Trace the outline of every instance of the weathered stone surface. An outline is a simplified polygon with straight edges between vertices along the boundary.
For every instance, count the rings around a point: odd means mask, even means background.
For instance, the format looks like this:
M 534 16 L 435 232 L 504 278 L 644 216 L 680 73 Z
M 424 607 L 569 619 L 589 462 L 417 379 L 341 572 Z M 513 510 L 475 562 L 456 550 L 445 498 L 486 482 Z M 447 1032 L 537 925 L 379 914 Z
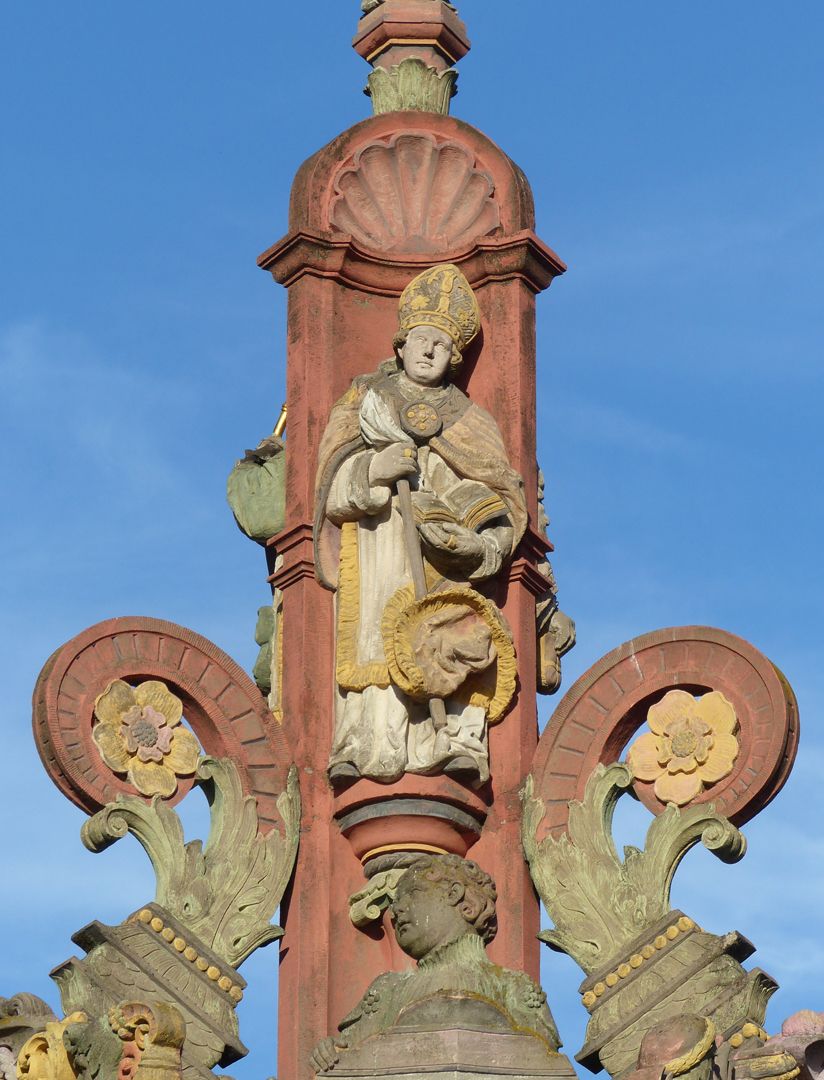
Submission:
M 381 0 L 381 3 L 368 3 L 357 30 L 353 45 L 356 51 L 376 69 L 390 69 L 409 57 L 419 59 L 437 71 L 443 71 L 461 60 L 471 48 L 466 29 L 453 5 L 439 0 Z
M 151 859 L 157 879 L 156 903 L 186 926 L 187 930 L 207 943 L 208 948 L 233 966 L 241 963 L 256 949 L 281 936 L 281 929 L 269 925 L 291 876 L 299 838 L 300 802 L 296 770 L 291 769 L 285 790 L 276 800 L 283 828 L 261 835 L 254 798 L 243 794 L 238 771 L 230 760 L 205 759 L 198 769 L 198 780 L 206 790 L 211 806 L 211 830 L 205 851 L 199 841 L 184 843 L 182 826 L 176 812 L 157 799 L 149 806 L 137 798 L 123 797 L 98 813 L 82 827 L 83 842 L 92 851 L 102 851 L 130 831 L 137 837 Z
M 708 1080 L 712 1073 L 715 1049 L 716 1025 L 704 1016 L 687 1013 L 683 1013 L 651 1027 L 642 1038 L 636 1069 L 626 1075 L 625 1080 L 661 1080 L 662 1076 L 688 1078 L 692 1080 Z
M 120 1076 L 123 1054 L 123 1045 L 111 1027 L 108 1014 L 105 1010 L 99 1015 L 67 1025 L 63 1035 L 63 1042 L 72 1068 L 77 1080 L 124 1080 L 128 1079 Z
M 362 928 L 380 920 L 384 911 L 388 909 L 395 897 L 398 883 L 405 872 L 405 868 L 392 868 L 376 874 L 369 879 L 367 887 L 350 896 L 350 917 L 355 926 Z
M 417 1026 L 414 1013 L 407 1014 L 397 1029 L 370 1040 L 348 1054 L 334 1069 L 334 1077 L 356 1078 L 422 1080 L 433 1078 L 440 1080 L 478 1080 L 479 1075 L 485 1077 L 505 1076 L 514 1080 L 528 1080 L 559 1077 L 574 1078 L 576 1074 L 568 1059 L 561 1054 L 549 1053 L 539 1041 L 529 1035 L 508 1030 L 492 1007 L 469 1007 L 464 1018 L 467 1027 L 458 1027 L 460 1009 L 455 1002 L 435 998 L 430 1004 L 441 1016 L 437 1025 Z
M 186 1024 L 180 1011 L 168 1002 L 123 1002 L 109 1010 L 108 1018 L 111 1028 L 121 1042 L 122 1049 L 117 1080 L 179 1080 L 182 1074 L 182 1050 L 187 1034 Z
M 157 796 L 167 799 L 173 797 L 182 778 L 194 776 L 201 751 L 197 739 L 182 723 L 183 702 L 160 680 L 148 680 L 134 687 L 117 678 L 111 682 L 95 702 L 92 736 L 102 761 L 116 774 L 126 777 L 128 782 L 139 794 L 149 798 Z
M 369 983 L 392 963 L 402 964 L 393 941 L 373 926 L 367 936 L 353 926 L 346 911 L 329 920 L 341 899 L 364 889 L 360 858 L 379 858 L 386 842 L 396 851 L 413 851 L 421 844 L 463 853 L 468 850 L 500 880 L 508 882 L 509 902 L 500 912 L 500 931 L 489 952 L 499 964 L 538 975 L 538 908 L 520 853 L 518 795 L 536 744 L 537 716 L 534 687 L 537 664 L 535 598 L 546 593 L 546 579 L 534 569 L 545 557 L 547 542 L 530 528 L 495 599 L 506 617 L 521 664 L 521 687 L 504 722 L 489 729 L 490 751 L 496 768 L 493 806 L 489 789 L 476 790 L 459 778 L 407 775 L 391 785 L 361 779 L 331 791 L 325 776 L 334 720 L 329 704 L 335 696 L 334 597 L 316 581 L 312 536 L 319 437 L 335 403 L 359 375 L 385 358 L 398 324 L 398 298 L 411 279 L 434 262 L 448 259 L 458 264 L 477 294 L 485 333 L 467 350 L 459 387 L 497 420 L 512 467 L 523 477 L 531 520 L 536 522 L 537 480 L 535 441 L 535 296 L 565 269 L 561 260 L 537 239 L 530 187 L 518 167 L 484 134 L 450 117 L 409 111 L 374 116 L 335 138 L 301 167 L 293 188 L 288 235 L 262 255 L 259 264 L 289 289 L 287 522 L 268 550 L 284 560 L 269 580 L 284 594 L 283 728 L 295 750 L 303 793 L 312 809 L 304 818 L 297 874 L 289 903 L 281 971 L 280 1075 L 299 1076 L 315 1042 L 348 1012 Z M 339 180 L 361 150 L 376 143 L 388 144 L 399 134 L 461 145 L 475 170 L 490 176 L 500 227 L 449 252 L 396 251 L 387 231 L 378 231 L 383 247 L 366 246 L 330 220 Z M 393 799 L 424 800 L 461 809 L 484 828 L 457 828 L 446 818 L 399 814 L 377 823 L 363 822 L 342 834 L 335 815 Z M 290 1021 L 295 1010 L 303 1018 L 300 1027 Z
M 545 500 L 545 482 L 543 473 L 539 468 L 538 477 L 538 529 L 546 540 L 547 558 L 538 564 L 537 570 L 546 580 L 546 588 L 536 602 L 536 628 L 538 643 L 537 688 L 539 693 L 554 694 L 560 689 L 562 678 L 561 660 L 576 644 L 576 627 L 574 621 L 560 609 L 558 599 L 558 587 L 554 571 L 548 557 L 553 549 L 548 536 L 549 522 Z
M 179 816 L 166 802 L 122 796 L 84 824 L 82 840 L 92 851 L 101 851 L 131 831 L 151 858 L 157 879 L 156 899 L 115 928 L 93 922 L 72 938 L 88 954 L 82 959 L 74 956 L 51 973 L 60 988 L 64 1009 L 99 1017 L 125 1000 L 172 1002 L 185 1019 L 187 1035 L 183 1056 L 184 1073 L 206 1077 L 214 1064 L 227 1065 L 247 1053 L 240 1039 L 235 1011 L 246 984 L 236 969 L 254 950 L 282 936 L 282 930 L 270 923 L 291 877 L 299 836 L 300 803 L 296 771 L 291 770 L 286 788 L 276 799 L 281 827 L 261 834 L 254 798 L 244 795 L 238 770 L 232 761 L 205 759 L 197 772 L 211 805 L 211 830 L 205 850 L 200 840 L 185 843 Z
M 639 736 L 627 750 L 627 759 L 636 780 L 653 783 L 654 796 L 662 803 L 684 806 L 731 774 L 741 749 L 737 736 L 739 727 L 734 708 L 720 691 L 712 691 L 699 697 L 686 691 L 678 689 L 669 691 L 662 699 L 648 710 L 647 722 L 651 730 Z
M 351 163 L 343 166 L 334 180 L 335 195 L 330 208 L 331 224 L 369 249 L 417 252 L 451 251 L 495 231 L 501 224 L 500 208 L 494 193 L 494 180 L 479 166 L 475 154 L 460 141 L 438 139 L 432 132 L 402 132 L 387 139 L 377 139 L 358 150 Z M 379 86 L 392 78 L 383 74 Z
M 588 974 L 626 953 L 637 938 L 670 916 L 670 882 L 684 854 L 700 840 L 720 858 L 734 863 L 745 853 L 745 838 L 711 806 L 699 805 L 680 810 L 672 806 L 650 824 L 644 850 L 627 848 L 623 862 L 618 856 L 611 835 L 612 816 L 619 797 L 632 785 L 633 775 L 628 765 L 616 764 L 607 768 L 598 766 L 589 781 L 583 802 L 573 802 L 569 809 L 569 831 L 557 840 L 550 836 L 537 840 L 546 808 L 543 800 L 534 796 L 534 780 L 529 776 L 524 790 L 523 841 L 533 880 L 557 929 L 543 933 L 544 941 L 572 956 Z
M 33 994 L 22 992 L 7 998 L 0 998 L 0 1080 L 16 1080 L 15 1065 L 20 1050 L 31 1036 L 45 1029 L 46 1024 L 58 1021 L 49 1004 Z
M 437 851 L 465 856 L 481 836 L 490 801 L 489 788 L 476 791 L 461 781 L 446 774 L 422 777 L 407 774 L 387 792 L 387 786 L 376 781 L 360 780 L 357 784 L 339 788 L 334 801 L 335 822 L 369 877 L 374 863 L 389 859 L 394 867 L 396 859 L 409 857 L 416 852 Z M 359 876 L 355 891 L 360 891 L 362 884 Z
M 277 436 L 272 435 L 262 441 L 256 449 L 247 451 L 245 457 L 234 465 L 227 482 L 227 498 L 239 528 L 249 539 L 264 545 L 274 536 L 282 530 L 285 518 L 285 449 L 283 441 Z
M 589 779 L 583 802 L 570 803 L 568 833 L 538 839 L 547 805 L 535 796 L 532 776 L 524 788 L 523 841 L 533 881 L 556 928 L 539 935 L 549 945 L 572 956 L 588 975 L 581 987 L 582 1001 L 591 1013 L 586 1042 L 576 1059 L 591 1068 L 605 1067 L 613 1076 L 623 1075 L 637 1060 L 642 1038 L 652 1025 L 663 1025 L 683 1014 L 697 1013 L 713 1021 L 719 1032 L 727 1036 L 747 1022 L 763 1025 L 767 1002 L 777 984 L 762 971 L 745 972 L 741 964 L 755 949 L 737 932 L 721 937 L 702 931 L 693 920 L 670 907 L 670 885 L 683 855 L 700 840 L 722 860 L 734 862 L 746 851 L 743 835 L 710 804 L 695 803 L 681 810 L 673 804 L 651 822 L 644 849 L 626 848 L 624 861 L 619 858 L 611 834 L 612 817 L 618 798 L 633 785 L 630 766 L 617 763 L 607 768 L 599 765 Z
M 783 1021 L 780 1033 L 766 1040 L 764 1032 L 739 1031 L 732 1037 L 726 1080 L 793 1080 L 793 1074 L 801 1080 L 819 1080 L 824 1074 L 824 1013 L 811 1010 L 801 1010 Z
M 763 1024 L 768 1000 L 778 987 L 771 977 L 758 969 L 746 972 L 740 963 L 753 951 L 751 945 L 734 932 L 720 937 L 697 929 L 680 941 L 657 962 L 640 971 L 633 981 L 621 979 L 611 997 L 593 1006 L 585 1044 L 575 1058 L 592 1070 L 602 1066 L 613 1076 L 621 1076 L 636 1058 L 642 1038 L 653 1024 L 666 1024 L 684 1012 L 698 1011 L 713 1021 L 719 1032 L 725 1035 L 738 1030 L 746 1023 Z M 590 980 L 581 986 L 585 993 L 598 983 Z M 598 981 L 604 981 L 609 972 L 596 973 Z
M 753 1047 L 743 1048 L 729 1058 L 728 1075 L 738 1080 L 795 1080 L 803 1072 L 799 1061 L 785 1049 L 774 1048 L 768 1045 L 758 1045 Z
M 511 633 L 496 605 L 475 589 L 483 581 L 488 589 L 503 578 L 528 523 L 522 478 L 510 467 L 495 419 L 468 399 L 448 378 L 463 363 L 463 352 L 480 332 L 480 310 L 468 282 L 454 264 L 441 264 L 424 271 L 408 284 L 399 303 L 399 329 L 394 339 L 396 357 L 370 376 L 360 376 L 332 410 L 319 451 L 315 520 L 316 571 L 323 582 L 337 591 L 336 676 L 336 726 L 328 772 L 335 783 L 363 777 L 392 783 L 406 773 L 452 772 L 484 783 L 490 778 L 486 726 L 499 720 L 510 705 L 516 689 L 516 665 Z
M 20 1050 L 17 1060 L 17 1080 L 75 1080 L 75 1073 L 64 1043 L 64 1034 L 70 1025 L 86 1022 L 87 1016 L 82 1012 L 74 1012 L 63 1020 L 48 1022 L 43 1030 L 30 1037 Z
M 574 1076 L 568 1061 L 558 1054 L 559 1038 L 542 989 L 525 974 L 500 968 L 489 961 L 484 947 L 494 939 L 497 927 L 495 883 L 476 864 L 455 856 L 420 856 L 390 884 L 392 919 L 397 940 L 402 950 L 418 962 L 416 971 L 388 972 L 374 981 L 354 1010 L 339 1024 L 339 1034 L 319 1043 L 312 1056 L 313 1069 L 322 1074 L 334 1070 L 336 1075 L 415 1075 L 418 1071 L 459 1076 L 483 1065 L 491 1074 Z
M 774 665 L 752 645 L 725 631 L 706 627 L 684 627 L 659 630 L 633 639 L 600 659 L 564 696 L 542 735 L 531 772 L 547 810 L 540 832 L 560 836 L 567 830 L 569 800 L 582 800 L 587 781 L 598 764 L 608 765 L 617 760 L 635 733 L 643 726 L 650 710 L 671 691 L 689 689 L 692 694 L 721 693 L 731 705 L 737 718 L 740 749 L 731 772 L 694 797 L 692 803 L 712 803 L 718 812 L 738 826 L 750 819 L 780 791 L 790 772 L 799 741 L 798 710 L 794 692 Z M 634 793 L 656 815 L 667 807 L 655 794 L 654 781 L 635 780 Z
M 448 114 L 451 99 L 457 92 L 458 73 L 452 69 L 440 71 L 416 57 L 408 57 L 390 69 L 376 68 L 368 78 L 367 93 L 371 99 L 375 115 L 391 112 L 408 110 Z
M 183 702 L 185 718 L 207 754 L 233 759 L 245 794 L 255 796 L 262 831 L 267 831 L 281 823 L 276 800 L 286 786 L 291 758 L 282 729 L 252 679 L 212 642 L 187 629 L 165 621 L 140 617 L 123 617 L 92 626 L 56 651 L 43 668 L 35 688 L 33 714 L 35 739 L 46 771 L 63 794 L 89 814 L 95 813 L 119 795 L 133 796 L 135 788 L 105 765 L 92 735 L 96 701 L 115 680 L 135 685 L 159 679 Z M 193 776 L 179 778 L 172 805 L 184 797 L 194 784 Z
M 74 956 L 51 972 L 60 989 L 65 1009 L 83 1004 L 90 1016 L 103 1016 L 126 997 L 173 1001 L 184 1016 L 188 1033 L 183 1060 L 186 1075 L 207 1077 L 215 1064 L 228 1065 L 248 1052 L 239 1037 L 235 1006 L 246 984 L 238 973 L 212 952 L 179 922 L 157 905 L 150 905 L 118 927 L 108 927 L 94 922 L 74 935 L 73 940 L 88 952 L 82 960 Z M 146 910 L 162 929 L 158 930 L 138 917 Z M 190 962 L 184 955 L 184 950 L 193 950 L 196 958 Z M 175 942 L 183 942 L 183 952 L 176 949 Z
M 355 928 L 339 901 L 364 889 L 362 862 L 415 850 L 427 845 L 442 851 L 471 851 L 508 888 L 509 902 L 500 912 L 501 929 L 489 953 L 500 964 L 538 976 L 538 909 L 518 845 L 518 793 L 537 741 L 535 597 L 546 594 L 546 579 L 536 571 L 547 544 L 536 532 L 535 373 L 535 295 L 564 270 L 563 262 L 537 239 L 530 188 L 520 170 L 490 140 L 469 125 L 437 113 L 408 110 L 377 115 L 338 136 L 300 169 L 293 189 L 288 235 L 262 256 L 259 264 L 289 289 L 287 396 L 289 413 L 287 522 L 268 549 L 284 560 L 269 580 L 283 593 L 284 659 L 282 690 L 283 728 L 293 743 L 310 812 L 305 816 L 295 885 L 288 899 L 287 932 L 280 970 L 280 1075 L 300 1077 L 314 1042 L 348 1012 L 375 976 L 404 961 L 390 935 L 373 923 L 365 934 Z M 503 723 L 489 727 L 490 759 L 494 764 L 494 787 L 472 788 L 472 778 L 406 774 L 390 784 L 345 777 L 330 791 L 325 774 L 335 721 L 329 704 L 335 700 L 334 598 L 317 580 L 311 540 L 319 439 L 334 406 L 354 380 L 386 358 L 397 326 L 397 300 L 409 281 L 434 262 L 458 264 L 475 291 L 483 314 L 484 335 L 468 348 L 459 378 L 461 391 L 497 420 L 511 467 L 523 477 L 531 527 L 490 597 L 505 615 L 520 662 L 520 685 Z M 359 151 L 406 135 L 394 147 L 436 145 L 438 188 L 427 188 L 430 208 L 443 207 L 449 230 L 420 214 L 414 200 L 423 188 L 408 182 L 402 200 L 411 228 L 398 228 L 397 211 L 383 200 L 392 228 L 373 223 L 356 239 L 344 221 L 331 218 L 341 176 L 351 175 Z M 437 71 L 452 69 L 469 46 L 464 27 L 445 4 L 407 1 L 381 4 L 358 25 L 357 50 L 387 72 L 410 57 Z M 467 159 L 472 186 L 489 176 L 493 207 L 474 217 L 468 229 L 450 214 L 447 199 L 464 201 L 452 177 L 440 164 L 454 153 L 456 165 Z M 398 800 L 436 807 L 439 816 L 399 813 L 354 824 L 343 834 L 335 818 Z M 473 821 L 456 823 L 443 816 L 445 806 L 461 811 Z M 464 205 L 478 211 L 471 191 Z
M 258 609 L 258 616 L 255 631 L 255 642 L 261 647 L 252 672 L 257 686 L 268 696 L 272 692 L 274 651 L 276 646 L 277 615 L 273 605 L 267 605 Z

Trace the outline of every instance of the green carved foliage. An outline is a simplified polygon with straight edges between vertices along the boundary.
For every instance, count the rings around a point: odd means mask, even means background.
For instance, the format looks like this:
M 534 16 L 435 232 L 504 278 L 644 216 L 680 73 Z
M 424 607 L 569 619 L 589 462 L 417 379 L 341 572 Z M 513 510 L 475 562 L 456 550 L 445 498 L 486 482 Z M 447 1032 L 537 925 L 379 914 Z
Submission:
M 198 767 L 197 781 L 204 790 L 211 809 L 211 829 L 205 849 L 199 839 L 185 843 L 180 817 L 167 803 L 156 797 L 149 803 L 137 797 L 121 796 L 84 823 L 81 834 L 85 847 L 98 853 L 130 832 L 140 841 L 152 863 L 157 881 L 155 902 L 183 923 L 212 950 L 235 968 L 258 948 L 282 936 L 282 929 L 270 924 L 292 874 L 299 839 L 300 799 L 296 767 L 290 769 L 286 790 L 280 794 L 277 804 L 284 831 L 274 829 L 266 835 L 259 834 L 255 798 L 244 795 L 236 766 L 230 759 L 204 758 Z
M 96 1016 L 85 1022 L 69 1024 L 63 1037 L 69 1061 L 78 1080 L 109 1080 L 117 1075 L 118 1067 L 122 1053 L 122 1044 L 112 1030 L 105 1014 L 101 1016 Z
M 621 861 L 612 838 L 612 821 L 616 802 L 631 785 L 633 776 L 626 763 L 607 766 L 599 765 L 589 779 L 583 801 L 570 803 L 568 832 L 558 839 L 548 836 L 538 842 L 538 832 L 545 813 L 545 802 L 534 794 L 534 779 L 528 776 L 523 792 L 522 839 L 533 881 L 555 928 L 539 935 L 548 945 L 571 956 L 588 975 L 626 952 L 632 941 L 670 912 L 670 890 L 673 876 L 682 858 L 699 840 L 723 861 L 734 862 L 744 856 L 746 845 L 743 835 L 709 803 L 679 809 L 672 804 L 651 822 L 643 850 L 628 846 Z
M 367 93 L 371 98 L 375 115 L 398 111 L 418 111 L 438 113 L 442 115 L 449 115 L 451 98 L 457 93 L 457 73 L 453 68 L 440 72 L 417 57 L 408 57 L 389 70 L 377 66 L 369 76 Z

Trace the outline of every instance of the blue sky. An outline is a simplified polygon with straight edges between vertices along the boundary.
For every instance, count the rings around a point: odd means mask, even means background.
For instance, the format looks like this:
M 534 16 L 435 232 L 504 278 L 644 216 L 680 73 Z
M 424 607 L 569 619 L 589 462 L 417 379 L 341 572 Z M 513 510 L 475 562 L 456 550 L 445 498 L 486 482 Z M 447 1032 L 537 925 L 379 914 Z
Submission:
M 524 167 L 535 189 L 539 233 L 571 266 L 539 304 L 539 454 L 545 471 L 562 604 L 578 620 L 579 646 L 567 659 L 567 685 L 608 649 L 637 634 L 663 626 L 704 622 L 751 639 L 788 675 L 800 699 L 803 744 L 795 771 L 782 796 L 746 830 L 751 848 L 741 865 L 726 868 L 702 851 L 687 858 L 676 884 L 675 901 L 709 930 L 740 929 L 759 946 L 755 960 L 784 984 L 769 1012 L 770 1028 L 801 1006 L 822 1008 L 820 910 L 824 895 L 821 775 L 824 768 L 821 569 L 822 247 L 824 224 L 821 40 L 824 16 L 820 0 L 634 3 L 464 0 L 474 50 L 463 63 L 454 114 L 485 129 Z M 30 693 L 50 651 L 86 626 L 115 614 L 151 614 L 191 626 L 251 667 L 255 610 L 268 596 L 260 553 L 238 533 L 224 501 L 225 478 L 235 458 L 272 428 L 283 398 L 285 296 L 255 265 L 255 256 L 284 233 L 290 182 L 302 159 L 369 111 L 361 90 L 368 69 L 347 45 L 357 23 L 357 0 L 229 5 L 208 0 L 123 5 L 44 1 L 5 6 L 0 16 L 0 79 L 3 107 L 0 357 L 4 526 L 0 532 L 5 746 L 0 761 L 0 809 L 4 819 L 0 903 L 5 925 L 0 995 L 26 989 L 58 1001 L 46 972 L 73 952 L 69 935 L 92 918 L 116 922 L 152 894 L 148 866 L 132 840 L 93 857 L 78 842 L 82 817 L 51 787 L 39 764 L 30 734 Z M 254 1053 L 231 1071 L 239 1078 L 274 1074 L 275 957 L 271 947 L 248 962 L 242 1034 Z M 543 981 L 570 1054 L 581 1045 L 584 1018 L 575 993 L 580 973 L 566 958 L 545 955 Z M 640 812 L 620 815 L 628 839 L 644 826 Z M 190 829 L 204 824 L 201 806 L 186 807 Z

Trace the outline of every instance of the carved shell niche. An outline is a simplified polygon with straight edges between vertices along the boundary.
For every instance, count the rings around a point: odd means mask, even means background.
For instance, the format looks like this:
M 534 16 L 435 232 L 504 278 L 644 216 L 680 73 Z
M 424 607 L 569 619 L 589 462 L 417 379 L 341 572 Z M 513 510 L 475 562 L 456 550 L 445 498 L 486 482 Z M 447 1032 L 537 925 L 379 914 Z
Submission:
M 363 148 L 337 178 L 330 213 L 330 224 L 369 249 L 411 252 L 444 252 L 457 249 L 491 233 L 500 226 L 500 209 L 494 198 L 494 183 L 489 174 L 476 168 L 474 157 L 463 145 L 448 141 L 437 142 L 431 134 L 405 133 L 386 141 L 377 141 Z

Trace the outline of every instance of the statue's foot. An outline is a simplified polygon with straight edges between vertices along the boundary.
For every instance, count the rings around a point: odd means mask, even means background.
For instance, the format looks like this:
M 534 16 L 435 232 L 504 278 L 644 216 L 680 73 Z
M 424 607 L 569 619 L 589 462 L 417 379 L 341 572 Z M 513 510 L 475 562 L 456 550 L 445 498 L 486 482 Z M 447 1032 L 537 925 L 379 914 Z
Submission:
M 464 777 L 470 775 L 477 777 L 481 774 L 476 762 L 470 757 L 464 755 L 462 756 L 456 756 L 444 765 L 443 770 L 448 775 Z
M 328 771 L 328 776 L 331 781 L 359 778 L 361 774 L 357 767 L 353 763 L 347 762 L 342 762 L 331 766 Z

